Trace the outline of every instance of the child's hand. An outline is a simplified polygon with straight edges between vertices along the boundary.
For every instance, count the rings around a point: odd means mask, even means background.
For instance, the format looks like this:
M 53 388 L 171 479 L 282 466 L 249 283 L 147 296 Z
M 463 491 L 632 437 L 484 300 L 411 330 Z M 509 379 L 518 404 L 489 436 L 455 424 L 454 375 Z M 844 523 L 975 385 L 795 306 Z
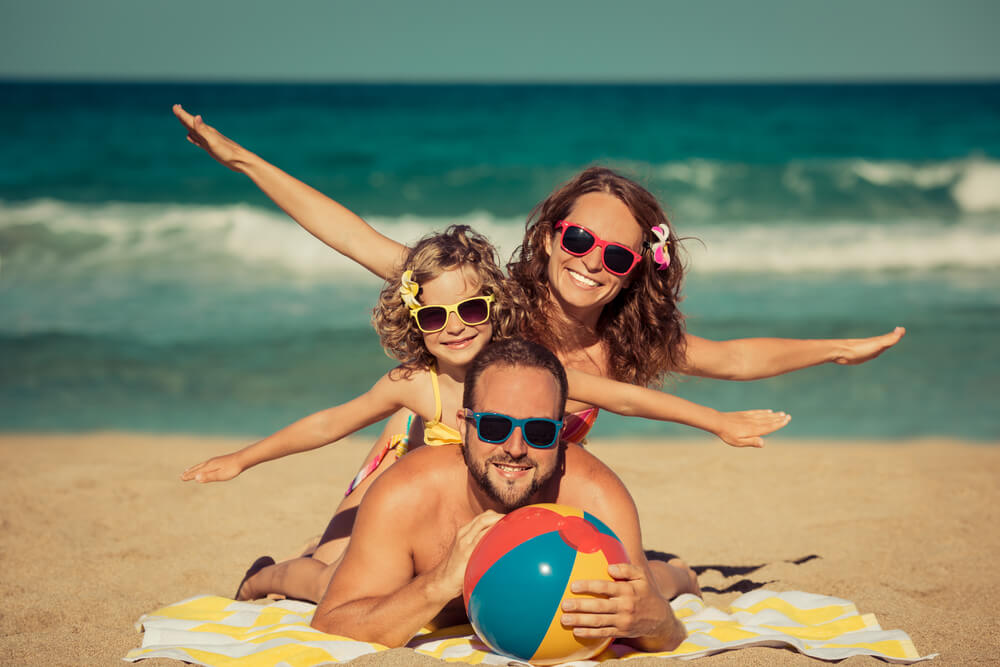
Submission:
M 746 411 L 721 413 L 720 429 L 715 434 L 721 439 L 728 444 L 735 447 L 764 447 L 764 441 L 762 436 L 773 432 L 785 426 L 791 420 L 791 416 L 783 412 L 775 412 L 771 410 L 750 410 Z
M 217 481 L 227 481 L 239 475 L 243 470 L 243 466 L 239 463 L 236 453 L 216 457 L 190 467 L 183 472 L 181 478 L 184 482 L 193 480 L 201 483 Z

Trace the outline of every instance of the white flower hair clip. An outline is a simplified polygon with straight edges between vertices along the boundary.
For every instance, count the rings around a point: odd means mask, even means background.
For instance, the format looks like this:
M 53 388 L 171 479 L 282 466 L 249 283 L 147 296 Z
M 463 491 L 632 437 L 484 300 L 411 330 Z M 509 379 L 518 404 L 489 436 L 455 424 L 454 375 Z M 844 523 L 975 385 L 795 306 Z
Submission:
M 648 244 L 648 247 L 652 249 L 653 253 L 653 259 L 657 266 L 658 270 L 665 270 L 669 267 L 670 261 L 670 257 L 666 247 L 669 243 L 669 227 L 666 225 L 656 225 L 650 229 L 656 238 L 656 241 Z
M 419 292 L 419 284 L 412 279 L 413 270 L 407 270 L 402 274 L 401 281 L 401 287 L 398 289 L 403 303 L 412 310 L 420 307 L 420 302 L 416 299 Z

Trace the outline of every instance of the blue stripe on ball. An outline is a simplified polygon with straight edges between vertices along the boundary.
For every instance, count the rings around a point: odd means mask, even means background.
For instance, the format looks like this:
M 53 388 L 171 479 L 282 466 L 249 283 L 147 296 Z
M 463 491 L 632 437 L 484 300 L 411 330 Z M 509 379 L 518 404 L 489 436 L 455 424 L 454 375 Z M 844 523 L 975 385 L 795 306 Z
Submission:
M 559 607 L 576 560 L 576 550 L 568 546 L 556 531 L 530 539 L 512 549 L 494 563 L 479 581 L 469 599 L 469 616 L 477 633 L 486 643 L 499 652 L 524 660 L 531 658 L 544 638 L 554 616 L 561 613 Z

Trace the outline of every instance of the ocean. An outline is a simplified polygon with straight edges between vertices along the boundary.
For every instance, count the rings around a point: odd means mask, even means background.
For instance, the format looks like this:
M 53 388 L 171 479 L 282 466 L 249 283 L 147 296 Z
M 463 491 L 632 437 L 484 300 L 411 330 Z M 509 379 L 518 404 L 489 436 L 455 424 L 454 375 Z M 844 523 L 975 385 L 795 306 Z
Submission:
M 690 333 L 714 339 L 762 336 L 825 338 L 875 335 L 906 325 L 904 341 L 871 363 L 855 367 L 823 366 L 749 383 L 676 378 L 664 390 L 723 410 L 771 407 L 792 413 L 793 422 L 773 438 L 907 438 L 938 435 L 986 441 L 1000 440 L 1000 354 L 995 343 L 1000 321 L 1000 85 L 364 85 L 5 82 L 0 91 L 0 431 L 120 429 L 261 437 L 312 411 L 345 401 L 367 389 L 390 366 L 368 321 L 381 282 L 310 237 L 243 178 L 191 147 L 169 108 L 179 102 L 237 141 L 353 209 L 393 239 L 409 242 L 453 222 L 469 223 L 495 241 L 505 259 L 520 241 L 527 212 L 553 189 L 587 164 L 606 164 L 638 179 L 661 199 L 688 255 L 683 309 Z M 686 427 L 602 415 L 593 436 L 691 436 Z

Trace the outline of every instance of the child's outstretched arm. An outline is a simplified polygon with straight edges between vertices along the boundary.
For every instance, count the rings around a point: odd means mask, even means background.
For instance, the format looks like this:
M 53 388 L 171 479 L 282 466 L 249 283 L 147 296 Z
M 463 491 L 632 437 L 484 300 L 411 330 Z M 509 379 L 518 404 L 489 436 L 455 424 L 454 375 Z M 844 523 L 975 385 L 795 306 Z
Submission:
M 357 262 L 378 276 L 386 278 L 393 274 L 403 258 L 404 246 L 378 232 L 352 211 L 269 163 L 204 123 L 200 115 L 193 116 L 176 103 L 172 111 L 188 131 L 188 141 L 204 150 L 221 164 L 232 170 L 247 176 L 287 214 L 305 229 L 328 246 Z
M 791 417 L 785 413 L 768 410 L 754 410 L 734 412 L 721 412 L 654 389 L 623 383 L 571 369 L 566 369 L 569 383 L 569 398 L 593 405 L 617 414 L 678 423 L 701 429 L 714 434 L 728 444 L 737 447 L 764 447 L 763 436 L 782 428 L 790 421 Z
M 905 334 L 904 327 L 895 327 L 892 332 L 868 338 L 815 340 L 768 338 L 755 338 L 714 341 L 686 334 L 686 366 L 679 370 L 685 374 L 718 379 L 739 380 L 752 380 L 770 377 L 812 366 L 833 362 L 842 365 L 857 365 L 874 359 L 898 343 Z
M 181 474 L 181 480 L 188 481 L 209 482 L 230 480 L 254 465 L 295 453 L 312 450 L 336 441 L 390 415 L 408 402 L 400 382 L 385 375 L 366 393 L 346 403 L 310 415 L 249 446 L 235 452 L 215 457 L 190 467 Z

